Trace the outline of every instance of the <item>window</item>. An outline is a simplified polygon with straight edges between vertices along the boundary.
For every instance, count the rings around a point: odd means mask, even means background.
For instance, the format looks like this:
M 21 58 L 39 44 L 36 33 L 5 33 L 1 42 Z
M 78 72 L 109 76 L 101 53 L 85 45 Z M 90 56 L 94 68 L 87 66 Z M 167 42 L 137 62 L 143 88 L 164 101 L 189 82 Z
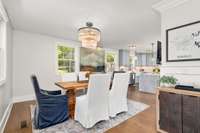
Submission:
M 75 48 L 61 45 L 57 45 L 57 51 L 56 49 L 57 55 L 57 72 L 62 75 L 63 74 L 74 72 L 75 72 Z
M 3 21 L 1 21 L 0 24 L 0 85 L 5 82 L 6 78 L 6 23 Z
M 105 57 L 106 61 L 106 72 L 110 72 L 114 71 L 115 67 L 115 62 L 116 54 L 112 52 L 107 52 L 106 55 L 106 59 Z
M 0 3 L 0 84 L 1 86 L 4 82 L 5 84 L 6 78 L 6 68 L 7 59 L 6 55 L 7 55 L 6 51 L 7 37 L 7 26 L 8 18 L 6 12 L 3 7 L 1 0 Z

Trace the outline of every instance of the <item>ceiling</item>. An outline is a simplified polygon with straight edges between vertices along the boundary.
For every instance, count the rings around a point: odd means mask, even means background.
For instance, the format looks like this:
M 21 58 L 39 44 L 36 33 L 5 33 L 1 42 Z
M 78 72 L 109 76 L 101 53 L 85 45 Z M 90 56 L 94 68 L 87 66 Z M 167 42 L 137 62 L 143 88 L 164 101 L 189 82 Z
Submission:
M 139 45 L 150 45 L 151 42 L 160 39 L 160 15 L 152 9 L 152 5 L 160 1 L 161 0 L 3 0 L 5 6 L 11 20 L 12 24 L 15 29 L 20 30 L 43 34 L 49 35 L 57 37 L 71 40 L 78 41 L 78 36 L 77 31 L 79 27 L 85 26 L 85 23 L 89 21 L 93 22 L 95 26 L 101 30 L 102 38 L 101 42 L 104 47 L 117 48 L 127 48 L 128 44 L 133 43 Z

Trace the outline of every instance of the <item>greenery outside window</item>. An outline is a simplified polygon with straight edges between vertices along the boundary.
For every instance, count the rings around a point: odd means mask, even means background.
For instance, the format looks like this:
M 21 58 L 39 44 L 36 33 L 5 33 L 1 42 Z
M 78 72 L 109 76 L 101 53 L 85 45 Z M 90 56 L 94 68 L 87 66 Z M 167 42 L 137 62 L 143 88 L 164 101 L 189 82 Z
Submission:
M 112 52 L 107 52 L 106 55 L 106 59 L 105 57 L 106 61 L 106 70 L 107 72 L 111 72 L 114 71 L 115 67 L 115 62 L 116 54 Z
M 63 74 L 75 72 L 75 48 L 67 46 L 59 45 L 57 45 L 57 50 L 56 48 L 57 56 L 57 64 L 58 68 L 57 70 L 59 74 L 63 75 Z

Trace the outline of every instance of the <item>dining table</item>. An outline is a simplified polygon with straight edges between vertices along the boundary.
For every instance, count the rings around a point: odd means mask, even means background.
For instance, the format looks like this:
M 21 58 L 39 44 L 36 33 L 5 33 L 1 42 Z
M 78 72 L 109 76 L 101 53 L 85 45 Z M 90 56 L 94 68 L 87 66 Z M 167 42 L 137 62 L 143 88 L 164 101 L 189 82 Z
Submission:
M 67 107 L 68 105 L 69 113 L 69 117 L 72 119 L 74 119 L 75 112 L 76 96 L 77 92 L 81 90 L 87 89 L 88 87 L 88 80 L 84 81 L 80 81 L 66 82 L 57 82 L 54 84 L 61 88 L 65 91 L 68 98 Z

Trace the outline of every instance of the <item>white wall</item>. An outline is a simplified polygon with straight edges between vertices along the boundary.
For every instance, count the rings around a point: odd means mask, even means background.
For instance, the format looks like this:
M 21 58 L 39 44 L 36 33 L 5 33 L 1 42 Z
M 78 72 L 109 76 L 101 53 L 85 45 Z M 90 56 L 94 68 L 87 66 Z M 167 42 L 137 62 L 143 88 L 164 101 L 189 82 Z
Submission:
M 162 28 L 161 26 L 162 31 L 161 34 L 163 46 L 162 57 L 162 64 L 163 64 L 161 68 L 161 75 L 173 75 L 177 77 L 180 83 L 181 82 L 191 83 L 198 87 L 200 87 L 200 61 L 179 62 L 166 62 L 166 29 L 168 29 L 182 25 L 200 20 L 200 16 L 199 14 L 200 10 L 199 5 L 200 5 L 200 1 L 198 0 L 188 0 L 187 2 L 178 6 L 174 8 L 170 8 L 170 9 L 163 12 L 162 13 L 161 18 L 161 22 Z
M 72 41 L 68 41 L 60 39 L 42 35 L 31 33 L 19 31 L 14 30 L 13 47 L 13 91 L 14 99 L 17 99 L 24 96 L 34 96 L 34 91 L 32 85 L 30 81 L 30 77 L 33 73 L 34 74 L 38 75 L 38 80 L 39 78 L 41 88 L 46 89 L 58 89 L 54 84 L 55 82 L 60 80 L 60 76 L 56 73 L 56 44 L 60 43 L 68 45 L 71 45 L 78 48 L 79 44 L 77 43 Z M 76 53 L 75 61 L 78 61 L 79 54 L 78 56 Z M 76 66 L 76 71 L 78 71 L 79 66 Z
M 80 43 L 75 42 L 52 37 L 33 33 L 26 32 L 15 30 L 13 34 L 14 34 L 13 43 L 13 77 L 13 92 L 14 100 L 19 102 L 22 98 L 23 99 L 29 98 L 34 96 L 34 91 L 32 85 L 30 81 L 30 74 L 34 74 L 38 75 L 38 80 L 39 78 L 41 88 L 46 89 L 50 89 L 54 90 L 57 89 L 61 89 L 54 85 L 54 83 L 60 80 L 60 76 L 56 73 L 56 44 L 60 43 L 73 46 L 76 47 L 75 60 L 76 68 L 75 68 L 77 73 L 79 70 L 79 51 Z M 111 49 L 107 49 L 105 50 L 109 50 Z
M 4 124 L 4 119 L 7 119 L 2 116 L 7 117 L 5 116 L 7 112 L 5 112 L 9 106 L 9 105 L 12 101 L 12 29 L 9 23 L 7 25 L 7 46 L 6 44 L 7 50 L 7 65 L 6 80 L 5 84 L 1 85 L 0 87 L 0 133 L 2 128 L 1 126 L 4 126 L 2 125 L 1 124 Z

